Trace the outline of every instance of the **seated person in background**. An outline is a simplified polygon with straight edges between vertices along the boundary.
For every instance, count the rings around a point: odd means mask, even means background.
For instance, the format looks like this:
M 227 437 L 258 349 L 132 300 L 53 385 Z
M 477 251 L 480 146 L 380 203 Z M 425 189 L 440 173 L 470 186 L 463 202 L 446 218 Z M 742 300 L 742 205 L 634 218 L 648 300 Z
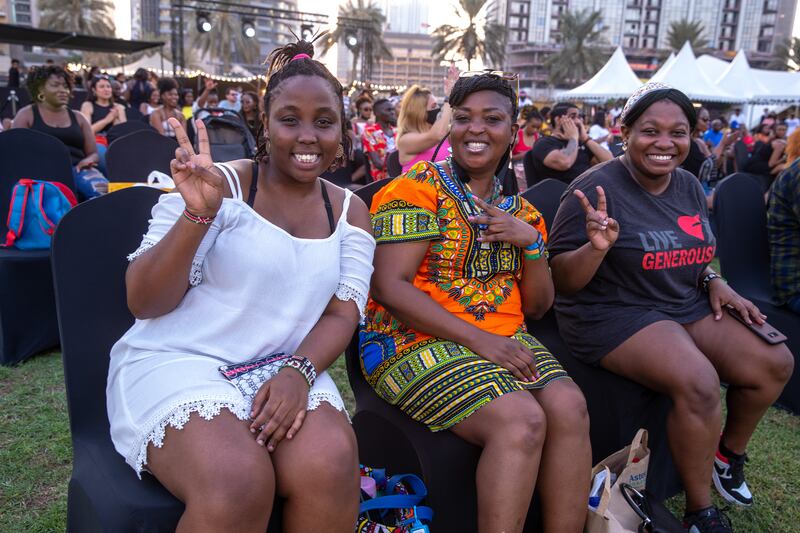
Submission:
M 375 101 L 373 105 L 376 121 L 365 126 L 361 138 L 364 154 L 369 158 L 370 164 L 371 181 L 377 181 L 388 177 L 387 170 L 387 160 L 386 155 L 396 149 L 396 115 L 394 105 L 387 99 L 382 98 Z
M 378 395 L 433 431 L 448 430 L 482 449 L 476 473 L 479 532 L 521 532 L 535 486 L 541 498 L 545 532 L 576 533 L 583 530 L 590 480 L 591 457 L 585 399 L 555 358 L 525 329 L 525 317 L 540 318 L 551 306 L 553 291 L 544 245 L 547 231 L 541 213 L 518 195 L 504 196 L 497 172 L 508 164 L 508 151 L 516 132 L 516 97 L 510 83 L 496 75 L 484 74 L 457 79 L 449 98 L 454 113 L 449 137 L 453 155 L 437 162 L 419 162 L 409 172 L 391 181 L 372 199 L 373 231 L 378 243 L 366 321 L 360 332 L 362 371 Z
M 161 102 L 160 94 L 158 89 L 154 86 L 149 94 L 148 100 L 140 104 L 139 110 L 142 116 L 149 118 L 156 110 L 160 108 Z
M 402 166 L 402 172 L 406 172 L 415 164 L 420 161 L 430 161 L 438 147 L 438 156 L 445 157 L 449 154 L 450 144 L 445 138 L 450 128 L 451 114 L 450 106 L 446 101 L 440 108 L 430 90 L 413 84 L 405 93 L 401 101 L 398 119 L 397 146 L 399 161 Z M 447 97 L 459 73 L 453 68 L 449 72 L 445 85 L 445 95 Z
M 540 138 L 535 144 L 532 152 L 536 181 L 552 178 L 568 183 L 595 164 L 613 159 L 611 153 L 604 149 L 587 135 L 577 107 L 570 103 L 558 103 L 550 112 L 550 120 L 553 128 L 551 136 Z
M 178 192 L 163 195 L 153 210 L 149 228 L 138 250 L 131 254 L 126 279 L 128 304 L 137 321 L 111 349 L 107 393 L 111 436 L 116 448 L 138 475 L 147 470 L 186 505 L 177 530 L 189 532 L 265 532 L 276 495 L 285 499 L 282 522 L 286 531 L 352 533 L 359 506 L 359 480 L 356 441 L 337 387 L 326 370 L 347 347 L 366 304 L 375 245 L 366 206 L 358 197 L 317 177 L 336 160 L 338 148 L 348 144 L 343 127 L 342 85 L 313 56 L 313 45 L 303 41 L 273 50 L 270 56 L 269 78 L 264 105 L 264 128 L 271 143 L 259 145 L 260 159 L 212 165 L 204 122 L 196 121 L 200 151 L 196 156 L 179 120 L 169 118 L 181 144 L 170 167 Z M 219 365 L 240 364 L 278 352 L 292 357 L 252 395 L 222 377 Z
M 570 185 L 553 222 L 550 245 L 552 273 L 557 293 L 555 308 L 560 333 L 577 359 L 602 367 L 670 397 L 673 404 L 667 420 L 667 435 L 672 456 L 686 492 L 684 527 L 696 533 L 723 533 L 732 531 L 726 516 L 711 503 L 711 481 L 726 501 L 747 507 L 754 501 L 744 477 L 747 445 L 762 415 L 778 397 L 792 373 L 794 360 L 785 344 L 768 345 L 725 311 L 728 305 L 747 322 L 763 323 L 765 318 L 753 304 L 739 295 L 708 267 L 715 253 L 715 239 L 710 227 L 706 202 L 697 178 L 678 167 L 688 152 L 697 115 L 691 101 L 681 92 L 660 83 L 647 83 L 630 97 L 621 116 L 627 149 L 623 156 L 592 169 Z M 727 419 L 723 432 L 720 381 L 727 383 Z
M 742 113 L 741 108 L 736 107 L 730 117 L 730 125 L 731 129 L 738 129 L 742 125 L 746 125 L 746 117 Z
M 180 105 L 182 113 L 187 121 L 193 120 L 193 115 L 194 93 L 192 89 L 184 89 L 181 93 Z
M 752 155 L 745 167 L 746 172 L 761 176 L 765 192 L 769 187 L 776 175 L 782 171 L 785 166 L 785 156 L 784 152 L 786 145 L 786 135 L 787 127 L 785 123 L 778 123 L 770 128 L 766 125 L 762 125 L 761 130 L 762 136 L 767 135 L 766 139 L 756 146 Z
M 513 168 L 517 182 L 518 191 L 524 191 L 531 185 L 527 181 L 523 159 L 528 152 L 532 149 L 535 143 L 541 137 L 540 130 L 543 121 L 542 116 L 536 109 L 531 106 L 520 127 L 517 133 L 517 139 L 512 150 L 511 157 Z
M 192 106 L 193 114 L 195 119 L 203 120 L 211 114 L 203 109 L 211 109 L 218 108 L 219 104 L 219 96 L 216 89 L 217 83 L 214 79 L 206 79 L 204 83 L 204 88 L 200 95 Z
M 352 121 L 355 133 L 360 137 L 362 134 L 366 125 L 372 121 L 373 113 L 373 100 L 369 93 L 370 92 L 362 92 L 362 95 L 355 100 L 355 105 L 356 113 L 355 117 Z
M 366 184 L 366 171 L 364 155 L 361 149 L 361 142 L 354 132 L 351 121 L 346 119 L 345 123 L 346 133 L 350 140 L 350 144 L 349 155 L 344 163 L 338 166 L 331 167 L 322 174 L 321 177 L 341 187 L 355 190 Z
M 126 120 L 126 115 L 124 106 L 114 102 L 111 82 L 107 76 L 100 76 L 90 83 L 89 98 L 81 106 L 80 112 L 90 121 L 92 130 L 95 135 L 105 135 L 113 125 L 124 123 Z
M 233 111 L 238 113 L 241 109 L 240 92 L 236 88 L 232 87 L 228 87 L 225 91 L 225 98 L 219 104 L 219 108 Z
M 160 134 L 168 137 L 175 138 L 176 134 L 168 118 L 174 118 L 179 121 L 185 130 L 186 127 L 186 120 L 182 112 L 179 108 L 179 103 L 178 84 L 173 78 L 163 77 L 158 80 L 157 89 L 161 96 L 162 106 L 154 111 L 150 116 L 149 121 L 150 125 Z
M 256 93 L 248 91 L 241 94 L 241 109 L 239 113 L 240 116 L 255 140 L 258 141 L 260 122 L 260 113 L 258 103 L 258 97 Z
M 775 298 L 778 304 L 786 306 L 794 312 L 800 315 L 800 129 L 790 135 L 787 151 L 788 166 L 776 179 L 770 188 L 767 213 L 767 227 L 770 245 L 771 263 L 771 275 Z
M 147 70 L 143 68 L 138 68 L 132 79 L 128 80 L 124 94 L 125 100 L 129 102 L 130 106 L 141 111 L 141 105 L 149 101 L 153 86 L 148 82 L 149 74 Z
M 108 191 L 108 181 L 95 167 L 100 163 L 94 134 L 90 124 L 84 115 L 68 107 L 73 86 L 71 76 L 62 67 L 53 65 L 30 69 L 26 82 L 33 103 L 20 109 L 13 121 L 12 128 L 29 128 L 58 138 L 68 149 L 70 154 L 76 188 L 81 198 L 86 199 L 98 196 Z
M 609 149 L 608 143 L 610 131 L 607 127 L 608 126 L 607 119 L 607 115 L 604 110 L 600 109 L 594 114 L 593 123 L 588 132 L 589 137 L 597 143 L 603 148 L 607 150 Z
M 711 122 L 711 127 L 705 131 L 703 136 L 703 140 L 709 148 L 713 148 L 717 146 L 722 140 L 724 134 L 722 130 L 722 122 L 718 119 L 716 119 Z

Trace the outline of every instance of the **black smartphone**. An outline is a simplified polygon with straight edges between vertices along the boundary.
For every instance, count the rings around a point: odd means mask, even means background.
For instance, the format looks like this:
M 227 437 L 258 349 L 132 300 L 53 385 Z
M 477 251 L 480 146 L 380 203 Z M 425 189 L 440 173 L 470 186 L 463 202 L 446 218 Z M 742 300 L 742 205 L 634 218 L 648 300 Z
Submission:
M 731 307 L 726 307 L 727 312 L 734 318 L 737 320 L 766 342 L 770 344 L 778 344 L 787 341 L 787 337 L 772 326 L 765 322 L 764 324 L 760 325 L 754 322 L 752 324 L 748 324 L 743 318 L 737 310 Z

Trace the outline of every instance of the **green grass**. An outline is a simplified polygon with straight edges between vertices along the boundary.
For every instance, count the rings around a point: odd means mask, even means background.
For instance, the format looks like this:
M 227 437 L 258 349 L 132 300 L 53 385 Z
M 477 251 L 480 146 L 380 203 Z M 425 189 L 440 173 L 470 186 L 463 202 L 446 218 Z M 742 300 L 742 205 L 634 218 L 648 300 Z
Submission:
M 0 367 L 0 532 L 53 533 L 64 531 L 66 522 L 66 489 L 71 470 L 71 450 L 61 362 L 58 352 L 36 357 L 17 367 L 12 368 Z M 800 418 L 771 408 L 753 438 L 749 451 L 748 479 L 758 501 L 752 509 L 731 509 L 729 513 L 738 532 L 787 533 L 800 530 L 800 507 L 797 503 L 800 487 Z M 347 382 L 343 357 L 329 371 L 339 386 L 349 411 L 353 412 L 354 400 Z M 681 495 L 667 502 L 673 512 L 680 517 L 683 505 Z

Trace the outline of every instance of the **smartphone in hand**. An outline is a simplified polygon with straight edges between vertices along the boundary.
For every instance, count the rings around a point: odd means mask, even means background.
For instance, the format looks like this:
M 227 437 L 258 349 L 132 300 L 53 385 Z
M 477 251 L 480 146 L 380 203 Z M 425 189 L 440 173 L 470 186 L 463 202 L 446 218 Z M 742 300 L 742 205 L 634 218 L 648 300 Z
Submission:
M 731 307 L 726 307 L 727 312 L 733 317 L 749 329 L 763 340 L 769 344 L 778 344 L 786 341 L 787 337 L 772 326 L 765 322 L 764 324 L 760 325 L 754 322 L 752 324 L 748 324 L 737 310 Z

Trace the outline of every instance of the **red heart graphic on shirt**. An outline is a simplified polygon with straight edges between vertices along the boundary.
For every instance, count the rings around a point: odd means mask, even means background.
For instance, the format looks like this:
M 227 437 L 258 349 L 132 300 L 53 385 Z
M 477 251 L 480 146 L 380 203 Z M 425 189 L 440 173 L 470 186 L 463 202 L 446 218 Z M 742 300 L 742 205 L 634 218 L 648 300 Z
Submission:
M 682 216 L 678 217 L 677 222 L 680 228 L 686 233 L 700 240 L 704 240 L 704 236 L 702 227 L 702 223 L 700 219 L 700 214 L 692 216 Z

